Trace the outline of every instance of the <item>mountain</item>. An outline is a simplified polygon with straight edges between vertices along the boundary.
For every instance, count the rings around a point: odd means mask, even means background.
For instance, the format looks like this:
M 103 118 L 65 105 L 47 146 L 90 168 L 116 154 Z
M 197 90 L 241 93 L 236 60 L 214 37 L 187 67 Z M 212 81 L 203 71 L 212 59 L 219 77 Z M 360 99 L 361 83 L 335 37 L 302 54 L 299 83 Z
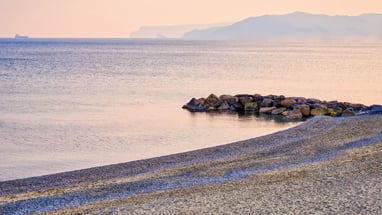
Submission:
M 180 25 L 158 26 L 143 26 L 137 31 L 130 34 L 130 38 L 178 38 L 182 36 L 185 33 L 194 29 L 204 29 L 213 27 L 224 26 L 229 25 L 226 23 L 222 24 L 216 24 L 194 25 Z
M 252 40 L 285 39 L 358 39 L 362 38 L 367 39 L 382 39 L 382 14 L 364 14 L 357 16 L 337 16 L 319 15 L 300 12 L 296 12 L 284 15 L 267 15 L 256 17 L 251 17 L 227 26 L 204 29 L 196 29 L 184 34 L 182 39 L 219 40 Z

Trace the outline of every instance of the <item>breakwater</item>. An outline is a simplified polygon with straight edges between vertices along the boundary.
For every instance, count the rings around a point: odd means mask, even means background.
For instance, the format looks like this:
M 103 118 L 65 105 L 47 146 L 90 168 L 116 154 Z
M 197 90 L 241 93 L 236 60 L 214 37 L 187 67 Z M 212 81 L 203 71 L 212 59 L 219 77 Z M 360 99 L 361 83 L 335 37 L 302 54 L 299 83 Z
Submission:
M 382 114 L 382 105 L 373 105 L 369 106 L 362 104 L 347 102 L 340 102 L 335 100 L 331 101 L 325 101 L 313 98 L 295 97 L 288 97 L 281 95 L 271 95 L 263 96 L 259 94 L 238 94 L 234 96 L 230 95 L 222 95 L 218 96 L 214 94 L 210 94 L 207 98 L 193 98 L 182 107 L 192 112 L 251 112 L 260 114 L 275 115 L 279 115 L 291 120 L 296 119 L 301 119 L 318 115 L 326 115 L 334 117 L 341 117 L 369 114 Z

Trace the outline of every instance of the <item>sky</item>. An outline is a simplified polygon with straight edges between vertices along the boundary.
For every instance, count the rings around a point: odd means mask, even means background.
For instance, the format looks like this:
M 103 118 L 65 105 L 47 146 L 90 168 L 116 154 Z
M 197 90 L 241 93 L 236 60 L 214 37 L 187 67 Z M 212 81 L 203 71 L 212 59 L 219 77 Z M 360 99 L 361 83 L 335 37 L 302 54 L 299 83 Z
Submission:
M 130 33 L 137 30 L 142 26 L 197 24 L 207 24 L 236 22 L 248 17 L 269 14 L 284 14 L 296 11 L 300 11 L 318 14 L 337 15 L 358 15 L 364 13 L 382 13 L 382 0 L 0 0 L 0 37 L 13 37 L 16 33 L 33 37 L 93 37 L 100 38 L 104 37 L 123 38 L 129 37 Z

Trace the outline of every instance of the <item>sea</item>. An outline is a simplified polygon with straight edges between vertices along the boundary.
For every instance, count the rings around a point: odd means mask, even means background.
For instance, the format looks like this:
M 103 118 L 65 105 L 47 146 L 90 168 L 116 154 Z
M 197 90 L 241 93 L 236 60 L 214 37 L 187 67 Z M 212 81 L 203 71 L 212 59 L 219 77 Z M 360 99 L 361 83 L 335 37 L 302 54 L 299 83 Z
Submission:
M 297 96 L 327 100 L 349 101 L 353 103 L 382 104 L 382 41 L 276 41 L 248 42 L 127 39 L 0 39 L 0 181 L 36 176 L 155 157 L 220 145 L 268 134 L 296 126 L 299 122 L 282 122 L 252 114 L 208 113 L 191 113 L 181 107 L 193 97 L 206 97 L 210 94 L 251 94 Z

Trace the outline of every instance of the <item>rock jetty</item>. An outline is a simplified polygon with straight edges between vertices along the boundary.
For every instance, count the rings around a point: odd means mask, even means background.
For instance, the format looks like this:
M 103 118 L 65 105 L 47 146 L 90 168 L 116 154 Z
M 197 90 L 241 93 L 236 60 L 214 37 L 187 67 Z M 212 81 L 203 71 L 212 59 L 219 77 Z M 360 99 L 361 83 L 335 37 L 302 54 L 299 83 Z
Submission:
M 280 115 L 290 120 L 299 119 L 320 115 L 325 115 L 335 117 L 340 117 L 361 115 L 368 114 L 382 114 L 382 105 L 375 105 L 367 106 L 363 104 L 359 104 L 347 102 L 331 101 L 323 101 L 314 98 L 294 97 L 288 97 L 281 95 L 271 95 L 263 96 L 259 94 L 239 94 L 234 96 L 230 95 L 222 95 L 218 96 L 214 94 L 210 94 L 207 98 L 193 98 L 182 107 L 192 112 L 251 112 L 259 114 L 276 115 Z

